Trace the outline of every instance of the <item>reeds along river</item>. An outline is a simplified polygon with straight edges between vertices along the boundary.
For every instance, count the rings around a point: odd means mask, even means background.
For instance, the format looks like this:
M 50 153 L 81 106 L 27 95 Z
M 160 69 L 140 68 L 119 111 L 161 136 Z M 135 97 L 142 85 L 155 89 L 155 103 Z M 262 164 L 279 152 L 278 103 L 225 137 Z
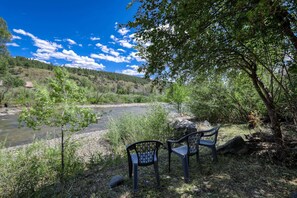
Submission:
M 18 115 L 10 115 L 0 116 L 0 142 L 5 142 L 5 146 L 7 147 L 25 144 L 32 142 L 34 138 L 52 138 L 57 137 L 60 131 L 58 129 L 46 127 L 42 127 L 41 130 L 35 131 L 27 127 L 23 127 L 19 128 Z M 81 132 L 89 132 L 103 130 L 107 129 L 107 125 L 109 118 L 115 119 L 128 113 L 138 115 L 144 114 L 148 110 L 149 106 L 121 106 L 117 107 L 105 107 L 93 108 L 96 113 L 101 115 L 97 123 L 91 125 L 87 128 Z

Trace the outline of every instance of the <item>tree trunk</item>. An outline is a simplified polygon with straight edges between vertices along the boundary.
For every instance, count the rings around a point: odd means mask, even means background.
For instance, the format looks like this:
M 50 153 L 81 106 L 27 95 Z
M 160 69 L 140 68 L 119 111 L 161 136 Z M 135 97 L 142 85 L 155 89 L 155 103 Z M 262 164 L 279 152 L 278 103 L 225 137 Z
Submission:
M 62 183 L 62 187 L 63 189 L 64 181 L 64 130 L 62 125 L 61 130 L 61 171 L 60 182 Z
M 271 128 L 273 132 L 275 140 L 278 143 L 282 143 L 282 133 L 280 125 L 279 117 L 275 109 L 275 108 L 265 104 L 265 105 L 267 109 L 268 113 L 271 123 Z
M 271 124 L 271 128 L 276 142 L 281 144 L 282 142 L 282 133 L 280 125 L 279 117 L 276 111 L 276 107 L 275 107 L 273 99 L 271 95 L 267 89 L 257 75 L 256 70 L 256 66 L 251 72 L 250 76 L 252 79 L 253 84 L 260 97 L 264 103 L 266 107 Z

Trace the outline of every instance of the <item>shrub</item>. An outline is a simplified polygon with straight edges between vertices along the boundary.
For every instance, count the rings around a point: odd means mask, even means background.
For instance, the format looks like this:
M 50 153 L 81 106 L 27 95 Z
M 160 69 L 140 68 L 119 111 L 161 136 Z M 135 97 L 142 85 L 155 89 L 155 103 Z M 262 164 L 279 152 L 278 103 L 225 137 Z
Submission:
M 37 141 L 28 146 L 16 149 L 10 150 L 4 148 L 0 150 L 0 197 L 30 197 L 36 195 L 36 192 L 46 185 L 50 185 L 58 182 L 58 176 L 61 170 L 60 163 L 61 163 L 60 154 L 60 148 L 57 146 L 47 146 L 44 141 Z M 66 157 L 65 178 L 68 178 L 79 173 L 83 170 L 83 165 L 82 160 L 75 156 L 78 145 L 72 142 L 68 142 L 66 149 Z
M 152 105 L 150 109 L 146 115 L 138 116 L 140 115 L 134 116 L 136 115 L 127 114 L 116 120 L 112 119 L 109 121 L 108 126 L 109 131 L 107 134 L 107 138 L 108 138 L 115 153 L 120 154 L 124 152 L 126 145 L 137 141 L 148 140 L 152 139 L 161 141 L 165 142 L 165 140 L 169 137 L 169 133 L 167 122 L 167 118 L 168 112 L 160 105 Z

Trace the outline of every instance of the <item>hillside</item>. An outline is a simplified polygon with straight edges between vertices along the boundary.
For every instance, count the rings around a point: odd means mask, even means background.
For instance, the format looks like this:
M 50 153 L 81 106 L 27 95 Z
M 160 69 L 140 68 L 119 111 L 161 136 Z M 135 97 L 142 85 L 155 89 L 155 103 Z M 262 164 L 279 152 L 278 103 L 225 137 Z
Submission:
M 151 85 L 150 80 L 128 75 L 109 72 L 90 70 L 86 69 L 66 67 L 70 74 L 70 78 L 76 81 L 78 85 L 84 88 L 86 92 L 89 103 L 95 104 L 100 103 L 109 103 L 144 102 L 148 102 L 148 98 L 155 92 Z M 11 69 L 12 75 L 19 77 L 25 83 L 32 82 L 34 87 L 37 85 L 46 85 L 51 77 L 53 76 L 53 71 L 54 65 L 41 62 L 36 60 L 32 60 L 22 57 L 7 57 L 7 62 Z M 25 88 L 14 88 L 7 97 L 6 101 L 13 99 L 13 103 L 27 103 L 32 94 L 30 93 L 33 91 Z

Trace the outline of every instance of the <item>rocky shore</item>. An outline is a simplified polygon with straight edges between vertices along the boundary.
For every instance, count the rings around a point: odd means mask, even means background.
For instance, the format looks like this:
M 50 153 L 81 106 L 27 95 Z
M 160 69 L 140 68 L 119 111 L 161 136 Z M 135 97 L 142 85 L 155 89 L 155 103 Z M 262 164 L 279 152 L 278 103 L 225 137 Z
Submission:
M 92 155 L 100 153 L 102 156 L 111 154 L 112 153 L 111 148 L 109 143 L 105 137 L 107 130 L 100 130 L 102 131 L 87 132 L 89 133 L 73 134 L 70 139 L 70 140 L 79 143 L 79 148 L 77 151 L 77 156 L 81 157 L 85 160 L 87 161 Z M 50 148 L 55 147 L 59 147 L 61 142 L 61 138 L 55 138 L 53 139 L 45 140 L 41 140 L 44 146 Z M 24 149 L 33 144 L 31 142 L 30 144 L 20 145 L 12 147 L 4 148 L 8 151 L 14 151 L 20 149 Z
M 13 115 L 17 114 L 17 113 L 21 112 L 22 108 L 18 107 L 11 107 L 7 108 L 5 107 L 1 107 L 0 110 L 0 116 Z
M 80 147 L 77 154 L 87 160 L 92 154 L 100 153 L 103 155 L 107 155 L 111 154 L 111 149 L 109 144 L 105 137 L 104 137 L 107 132 L 107 130 L 97 130 L 99 131 L 86 132 L 82 133 L 74 134 L 71 136 L 71 140 L 79 143 Z M 121 107 L 144 106 L 148 106 L 152 104 L 150 103 L 132 103 L 128 104 L 119 104 L 97 105 L 84 105 L 81 107 L 94 108 L 100 108 Z M 23 109 L 20 107 L 11 107 L 7 108 L 3 107 L 4 108 L 0 108 L 0 117 L 2 116 L 13 115 L 18 114 Z M 53 138 L 55 139 L 44 140 L 40 140 L 43 141 L 44 145 L 49 147 L 60 146 L 60 138 Z M 22 145 L 5 148 L 9 151 L 26 148 L 27 147 L 32 144 L 24 144 L 26 145 Z
M 141 106 L 148 106 L 152 104 L 153 103 L 128 103 L 126 104 L 113 104 L 95 105 L 83 105 L 80 107 L 93 108 L 105 108 L 120 107 L 124 107 Z M 14 115 L 22 111 L 22 107 L 0 107 L 0 116 L 13 115 Z

